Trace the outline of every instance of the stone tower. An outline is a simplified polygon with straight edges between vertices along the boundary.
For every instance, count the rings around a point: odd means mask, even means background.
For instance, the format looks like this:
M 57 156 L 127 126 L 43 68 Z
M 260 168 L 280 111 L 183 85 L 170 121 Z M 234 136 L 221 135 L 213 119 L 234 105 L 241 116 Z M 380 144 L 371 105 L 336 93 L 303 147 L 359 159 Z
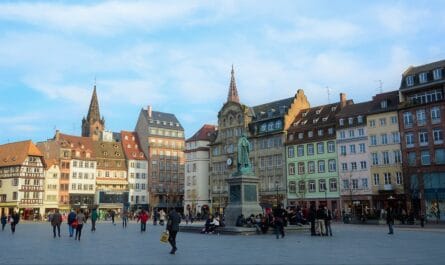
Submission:
M 96 90 L 96 86 L 95 84 L 88 112 L 87 117 L 83 117 L 82 122 L 82 137 L 91 137 L 95 141 L 99 140 L 100 134 L 104 131 L 105 127 L 105 121 L 103 116 L 101 120 L 100 116 L 99 105 Z

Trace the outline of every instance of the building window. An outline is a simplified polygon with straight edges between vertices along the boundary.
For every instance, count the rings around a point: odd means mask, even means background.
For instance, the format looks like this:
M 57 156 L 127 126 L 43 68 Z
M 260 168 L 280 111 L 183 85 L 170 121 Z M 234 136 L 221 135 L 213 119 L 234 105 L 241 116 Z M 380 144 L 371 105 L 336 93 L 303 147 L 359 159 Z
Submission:
M 423 150 L 425 151 L 421 151 L 421 164 L 424 165 L 430 165 L 431 163 L 430 154 L 428 150 Z
M 336 160 L 334 159 L 330 159 L 328 162 L 329 172 L 335 172 L 336 170 Z
M 306 189 L 305 186 L 305 182 L 303 181 L 299 181 L 299 193 L 304 193 Z
M 19 179 L 17 178 L 13 178 L 11 181 L 11 185 L 14 186 L 18 186 L 19 182 Z
M 445 149 L 441 149 L 443 148 L 439 149 L 436 149 L 435 152 L 435 163 L 438 164 L 442 165 L 445 164 Z
M 424 146 L 428 145 L 428 132 L 426 131 L 420 131 L 419 134 L 419 144 L 420 146 Z
M 403 183 L 403 179 L 402 174 L 401 172 L 396 172 L 396 182 L 399 186 L 400 185 Z
M 443 142 L 443 136 L 442 129 L 440 128 L 436 128 L 432 130 L 434 131 L 433 132 L 434 144 L 442 144 Z
M 408 75 L 405 79 L 406 83 L 406 86 L 413 86 L 414 84 L 414 78 L 411 74 L 409 77 Z
M 313 161 L 308 161 L 308 173 L 311 174 L 315 172 L 315 162 Z
M 304 162 L 299 162 L 298 165 L 298 174 L 301 175 L 305 174 L 305 166 Z
M 314 155 L 314 145 L 312 144 L 307 144 L 307 151 L 308 155 Z
M 365 134 L 364 129 L 363 128 L 359 128 L 358 131 L 359 136 L 364 136 Z
M 361 153 L 365 153 L 366 151 L 366 147 L 364 143 L 360 143 L 359 146 L 359 152 Z
M 382 100 L 380 103 L 380 107 L 383 109 L 387 108 L 387 100 Z
M 328 134 L 330 135 L 334 134 L 334 129 L 332 128 L 328 128 Z
M 405 138 L 407 147 L 409 148 L 414 146 L 414 134 L 412 133 L 406 133 Z
M 304 156 L 304 145 L 298 145 L 297 150 L 297 156 L 299 157 Z
M 397 124 L 397 116 L 391 116 L 391 124 Z
M 298 135 L 298 139 L 301 139 L 299 140 L 303 139 L 304 135 L 303 133 L 299 133 Z
M 311 138 L 313 137 L 313 131 L 308 131 L 308 137 Z
M 352 179 L 352 189 L 354 189 L 354 190 L 358 189 L 358 179 Z
M 381 134 L 381 144 L 384 145 L 388 144 L 387 134 Z
M 368 179 L 366 178 L 362 178 L 361 181 L 361 185 L 362 189 L 363 189 L 367 190 L 368 188 Z
M 399 132 L 392 132 L 392 137 L 393 143 L 397 144 L 400 143 L 400 136 Z
M 358 124 L 362 124 L 363 122 L 363 116 L 359 115 L 357 118 Z
M 340 151 L 341 155 L 345 156 L 346 154 L 346 146 L 342 145 L 341 147 L 340 145 Z
M 377 187 L 380 183 L 379 174 L 378 173 L 374 173 L 373 178 L 375 187 L 376 185 Z
M 357 169 L 357 163 L 355 162 L 351 162 L 351 169 L 352 171 L 356 171 Z
M 350 149 L 350 152 L 351 154 L 355 154 L 356 153 L 355 144 L 351 144 L 353 145 L 349 145 Z
M 295 165 L 294 163 L 290 163 L 288 167 L 289 175 L 295 175 Z
M 424 109 L 420 109 L 422 110 L 418 110 L 416 111 L 417 123 L 420 127 L 421 126 L 426 124 L 426 113 Z
M 346 136 L 345 131 L 340 131 L 339 133 L 340 139 L 345 139 L 346 138 L 345 134 Z
M 308 186 L 309 192 L 315 192 L 316 190 L 316 185 L 315 180 L 311 180 L 308 182 Z
M 348 123 L 349 125 L 353 125 L 353 118 L 351 117 L 349 118 L 348 119 Z
M 383 164 L 385 164 L 385 165 L 389 164 L 389 153 L 387 151 L 383 151 L 385 152 L 382 152 L 383 156 Z
M 318 172 L 320 173 L 324 173 L 325 171 L 325 161 L 323 160 L 319 160 L 318 163 Z
M 328 153 L 332 153 L 335 152 L 335 143 L 334 141 L 330 141 L 327 143 Z
M 419 75 L 419 82 L 422 83 L 426 83 L 428 81 L 427 78 L 427 73 L 425 72 L 421 73 Z
M 393 150 L 394 156 L 394 162 L 398 164 L 400 164 L 402 162 L 401 155 L 401 151 L 399 150 L 395 150 L 394 152 Z
M 318 136 L 323 136 L 323 131 L 324 130 L 320 129 L 318 131 Z
M 407 159 L 408 157 L 408 165 L 413 166 L 417 165 L 416 164 L 416 153 L 414 152 L 408 152 Z
M 442 79 L 442 69 L 434 69 L 433 72 L 433 79 L 436 80 Z
M 345 190 L 349 190 L 350 188 L 349 184 L 349 180 L 345 179 L 343 181 L 343 189 Z
M 440 107 L 432 107 L 431 110 L 431 119 L 433 124 L 441 123 L 440 122 L 441 117 L 440 114 Z
M 319 192 L 323 192 L 326 191 L 326 181 L 322 179 L 320 179 L 319 182 Z
M 292 146 L 288 147 L 288 156 L 289 158 L 293 158 L 294 156 L 294 148 L 295 147 Z
M 342 163 L 342 171 L 347 171 L 348 169 L 347 163 Z
M 296 193 L 296 185 L 295 181 L 289 181 L 289 192 L 292 193 Z
M 336 192 L 337 190 L 337 180 L 335 179 L 331 179 L 329 180 L 330 184 L 330 192 Z
M 411 112 L 407 112 L 403 113 L 404 122 L 404 126 L 407 128 L 408 128 L 412 127 L 413 123 L 413 116 Z
M 355 135 L 354 130 L 349 130 L 349 137 L 351 138 L 355 137 Z
M 371 135 L 370 138 L 370 145 L 372 146 L 376 146 L 377 144 L 377 139 L 376 135 Z
M 322 141 L 321 143 L 317 143 L 317 154 L 323 154 L 324 152 L 324 144 Z
M 367 168 L 367 165 L 366 161 L 361 161 L 360 163 L 361 165 L 361 169 L 364 170 Z
M 339 124 L 340 126 L 344 126 L 344 119 L 339 119 Z
M 376 127 L 375 126 L 375 120 L 370 120 L 369 122 L 369 126 L 372 128 Z
M 379 119 L 380 123 L 380 126 L 384 127 L 385 125 L 386 127 L 386 118 L 381 118 Z
M 388 173 L 384 173 L 384 184 L 387 185 L 391 184 L 391 173 L 387 172 Z

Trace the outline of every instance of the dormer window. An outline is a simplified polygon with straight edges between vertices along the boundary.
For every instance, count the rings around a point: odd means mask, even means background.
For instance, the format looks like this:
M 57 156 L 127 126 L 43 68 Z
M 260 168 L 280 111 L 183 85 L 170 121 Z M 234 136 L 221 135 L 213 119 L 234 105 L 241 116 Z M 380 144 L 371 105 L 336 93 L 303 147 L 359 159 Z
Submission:
M 293 126 L 298 126 L 301 120 L 299 120 L 295 122 L 294 121 Z
M 380 102 L 380 105 L 382 109 L 388 108 L 387 107 L 387 102 L 388 101 L 384 100 Z
M 332 106 L 334 107 L 331 107 L 331 112 L 335 112 L 336 110 L 336 106 Z
M 322 120 L 324 122 L 326 122 L 328 119 L 328 117 L 323 117 Z
M 304 125 L 307 123 L 307 120 L 304 120 L 304 122 L 303 120 L 301 124 Z
M 316 124 L 318 122 L 319 118 L 315 118 L 317 119 L 313 119 L 313 124 Z
M 410 76 L 407 76 L 405 80 L 406 82 L 406 86 L 413 86 L 414 84 L 414 78 L 411 74 Z
M 359 115 L 357 118 L 358 123 L 361 124 L 363 123 L 363 116 Z
M 339 125 L 342 126 L 344 126 L 344 119 L 340 119 L 339 121 Z
M 433 79 L 436 80 L 442 79 L 442 69 L 434 69 L 433 72 Z
M 320 114 L 322 109 L 321 108 L 317 110 L 316 109 L 316 114 L 319 115 Z
M 331 135 L 334 133 L 334 129 L 332 128 L 328 128 L 328 134 Z
M 302 115 L 302 117 L 306 117 L 307 113 L 308 112 L 303 112 Z
M 323 129 L 319 129 L 318 132 L 318 136 L 323 136 Z
M 313 131 L 308 131 L 308 136 L 309 138 L 313 137 Z
M 347 119 L 349 120 L 348 121 L 349 125 L 352 125 L 353 123 L 353 118 L 351 117 Z
M 284 106 L 280 106 L 279 109 L 280 114 L 283 115 L 285 112 L 286 107 Z
M 428 81 L 427 78 L 427 73 L 425 72 L 421 73 L 419 75 L 419 82 L 422 83 L 426 83 Z
M 304 134 L 303 133 L 299 133 L 298 135 L 298 139 L 303 139 Z

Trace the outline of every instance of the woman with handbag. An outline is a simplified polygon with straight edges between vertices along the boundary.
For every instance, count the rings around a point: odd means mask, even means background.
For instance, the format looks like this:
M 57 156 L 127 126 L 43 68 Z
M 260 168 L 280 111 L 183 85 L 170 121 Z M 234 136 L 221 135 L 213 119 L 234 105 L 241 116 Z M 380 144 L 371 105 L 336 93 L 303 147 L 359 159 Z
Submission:
M 86 218 L 83 212 L 83 209 L 80 209 L 80 210 L 76 217 L 77 225 L 76 229 L 75 240 L 79 240 L 80 242 L 81 233 L 83 226 L 83 225 L 86 220 Z

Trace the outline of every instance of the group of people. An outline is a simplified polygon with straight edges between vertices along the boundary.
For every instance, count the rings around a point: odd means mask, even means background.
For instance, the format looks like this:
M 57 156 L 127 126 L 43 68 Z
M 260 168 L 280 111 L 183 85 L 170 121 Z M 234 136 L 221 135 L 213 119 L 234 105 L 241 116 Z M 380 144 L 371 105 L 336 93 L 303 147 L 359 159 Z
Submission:
M 309 211 L 309 216 L 308 220 L 310 223 L 311 236 L 332 236 L 332 233 L 331 222 L 333 218 L 331 210 L 327 208 L 328 207 L 321 204 L 319 206 L 317 210 L 315 204 L 311 204 Z
M 203 229 L 202 228 L 201 233 L 210 234 L 215 233 L 215 232 L 219 226 L 220 227 L 224 226 L 224 223 L 220 215 L 219 214 L 215 214 L 215 216 L 214 216 L 211 214 L 210 213 L 205 223 L 205 225 Z
M 2 230 L 3 232 L 7 223 L 10 223 L 11 229 L 11 231 L 14 235 L 16 227 L 20 220 L 20 216 L 15 210 L 11 215 L 7 216 L 4 214 L 2 214 L 0 219 L 2 227 Z

